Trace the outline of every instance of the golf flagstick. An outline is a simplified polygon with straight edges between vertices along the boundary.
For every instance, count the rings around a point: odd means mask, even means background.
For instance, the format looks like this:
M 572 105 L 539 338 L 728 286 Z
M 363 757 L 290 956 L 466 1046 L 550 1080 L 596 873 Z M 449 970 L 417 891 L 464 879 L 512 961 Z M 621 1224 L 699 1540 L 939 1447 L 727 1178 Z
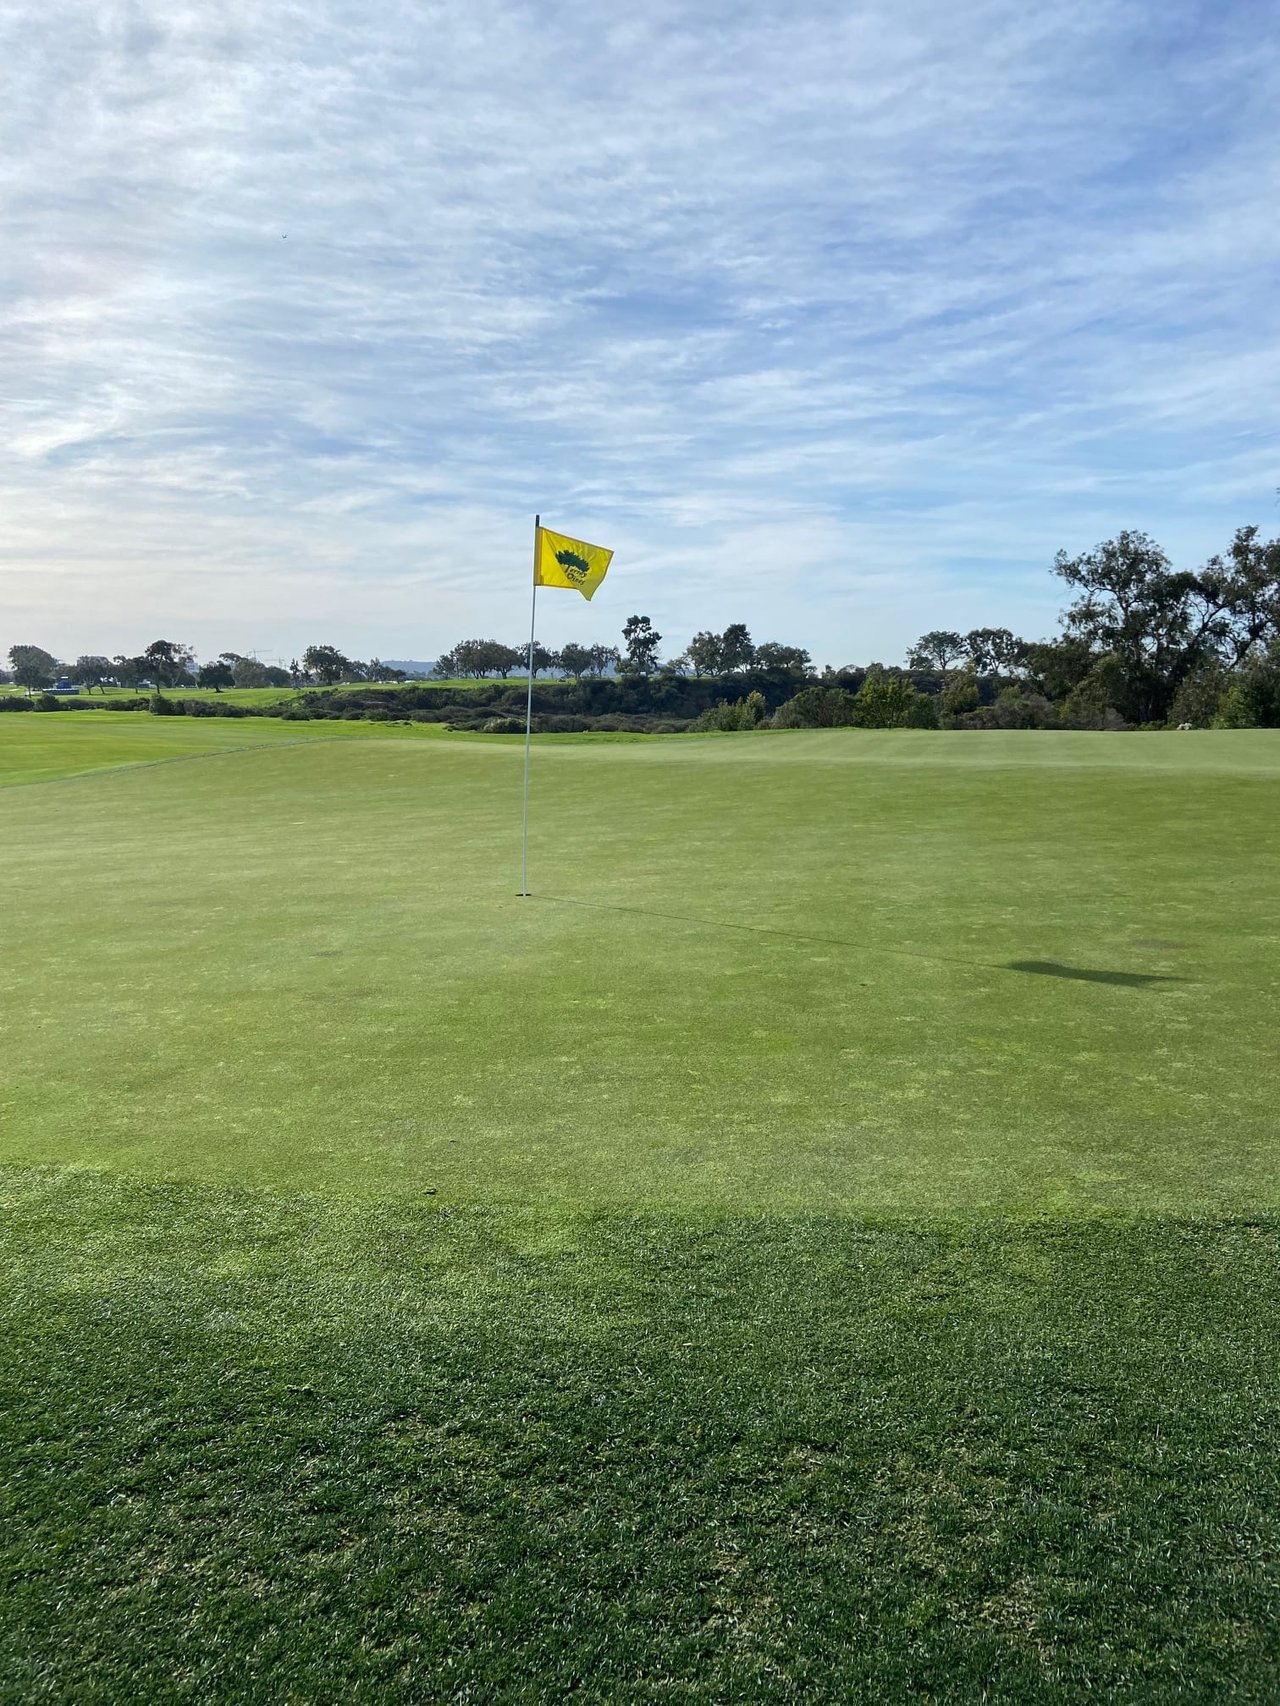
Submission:
M 540 515 L 535 515 L 534 552 L 530 634 L 527 663 L 528 673 L 523 791 L 522 886 L 519 897 L 528 898 L 530 893 L 528 886 L 528 839 L 533 677 L 533 657 L 536 622 L 536 599 L 538 583 L 538 533 L 540 525 Z

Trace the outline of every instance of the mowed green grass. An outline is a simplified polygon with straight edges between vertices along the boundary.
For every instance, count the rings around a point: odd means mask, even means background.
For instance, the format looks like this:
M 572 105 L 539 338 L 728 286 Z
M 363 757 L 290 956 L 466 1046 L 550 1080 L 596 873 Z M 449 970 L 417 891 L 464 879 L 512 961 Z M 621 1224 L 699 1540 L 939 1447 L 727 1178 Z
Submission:
M 317 739 L 440 738 L 445 732 L 441 724 L 420 724 L 407 731 L 404 727 L 334 721 L 296 722 L 257 717 L 238 719 L 157 718 L 145 712 L 110 713 L 86 727 L 85 713 L 51 712 L 8 717 L 0 734 L 0 788 L 38 781 L 58 781 L 100 770 L 241 752 L 259 746 L 291 745 Z
M 219 729 L 237 748 L 193 754 L 204 724 L 139 723 L 147 757 L 102 759 L 103 722 L 84 715 L 37 764 L 26 745 L 71 715 L 0 720 L 0 773 L 63 778 L 0 792 L 4 979 L 0 1122 L 7 1183 L 0 1459 L 0 1676 L 14 1698 L 595 1699 L 1274 1698 L 1280 1684 L 1275 1099 L 1280 741 L 1265 733 L 1118 736 L 825 733 L 536 746 L 530 900 L 518 898 L 520 745 L 360 726 Z

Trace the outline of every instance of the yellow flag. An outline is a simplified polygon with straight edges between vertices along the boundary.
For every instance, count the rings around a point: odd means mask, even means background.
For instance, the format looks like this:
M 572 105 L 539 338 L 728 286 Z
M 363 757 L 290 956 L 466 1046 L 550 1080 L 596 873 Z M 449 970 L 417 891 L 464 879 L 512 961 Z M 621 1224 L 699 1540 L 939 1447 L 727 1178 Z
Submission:
M 574 589 L 590 600 L 605 577 L 613 555 L 611 550 L 558 534 L 539 526 L 537 530 L 534 585 Z

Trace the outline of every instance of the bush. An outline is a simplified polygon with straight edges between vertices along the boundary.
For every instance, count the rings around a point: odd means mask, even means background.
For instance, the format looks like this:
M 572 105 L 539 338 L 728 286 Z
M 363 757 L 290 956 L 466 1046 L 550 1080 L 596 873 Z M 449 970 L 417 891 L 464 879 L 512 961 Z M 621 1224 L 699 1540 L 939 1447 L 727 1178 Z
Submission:
M 127 699 L 109 699 L 104 702 L 104 708 L 110 711 L 140 711 L 149 709 L 149 701 L 143 695 Z
M 147 708 L 151 714 L 158 716 L 176 716 L 186 714 L 184 705 L 167 699 L 157 689 L 147 703 Z
M 1237 676 L 1225 693 L 1213 726 L 1224 728 L 1258 727 L 1269 728 L 1280 727 L 1280 642 L 1273 644 L 1262 658 L 1251 661 Z
M 493 717 L 484 722 L 481 728 L 481 733 L 506 735 L 521 734 L 525 733 L 525 724 L 523 720 L 512 717 Z
M 1053 728 L 1061 726 L 1056 710 L 1050 700 L 1042 694 L 1024 687 L 1012 686 L 1003 690 L 992 705 L 983 707 L 965 717 L 959 726 L 977 729 L 1024 729 Z
M 938 724 L 937 708 L 932 698 L 919 693 L 913 683 L 900 674 L 891 674 L 877 666 L 872 668 L 853 702 L 853 721 L 858 726 L 866 728 L 936 728 Z
M 34 710 L 34 705 L 26 695 L 0 695 L 0 712 L 29 712 Z
M 1167 723 L 1175 728 L 1187 722 L 1194 728 L 1211 727 L 1222 708 L 1232 681 L 1228 672 L 1217 658 L 1207 660 L 1183 680 L 1174 696 Z
M 940 713 L 943 726 L 950 728 L 961 726 L 961 720 L 979 709 L 981 701 L 980 689 L 974 671 L 966 670 L 955 677 L 941 695 Z
M 535 727 L 539 732 L 558 733 L 569 733 L 588 732 L 593 726 L 593 720 L 584 716 L 570 715 L 548 715 L 535 719 Z
M 200 718 L 241 718 L 255 714 L 248 708 L 217 700 L 185 700 L 178 703 L 179 714 Z
M 815 684 L 803 689 L 774 713 L 771 725 L 775 728 L 806 728 L 848 726 L 853 722 L 854 697 L 842 688 Z
M 721 701 L 701 713 L 691 725 L 694 732 L 718 731 L 735 732 L 757 728 L 765 717 L 766 703 L 763 695 L 758 691 L 754 691 L 742 699 L 734 702 Z
M 44 712 L 61 710 L 63 702 L 54 694 L 47 692 L 42 692 L 35 698 L 33 708 L 37 711 Z

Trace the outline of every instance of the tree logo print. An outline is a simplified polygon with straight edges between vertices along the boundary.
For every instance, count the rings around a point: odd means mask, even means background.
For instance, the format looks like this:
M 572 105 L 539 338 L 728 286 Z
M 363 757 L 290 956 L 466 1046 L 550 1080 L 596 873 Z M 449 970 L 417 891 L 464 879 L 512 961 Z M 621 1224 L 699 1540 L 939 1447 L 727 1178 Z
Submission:
M 590 564 L 575 552 L 566 549 L 555 552 L 556 560 L 574 586 L 580 586 L 586 579 L 590 571 Z

